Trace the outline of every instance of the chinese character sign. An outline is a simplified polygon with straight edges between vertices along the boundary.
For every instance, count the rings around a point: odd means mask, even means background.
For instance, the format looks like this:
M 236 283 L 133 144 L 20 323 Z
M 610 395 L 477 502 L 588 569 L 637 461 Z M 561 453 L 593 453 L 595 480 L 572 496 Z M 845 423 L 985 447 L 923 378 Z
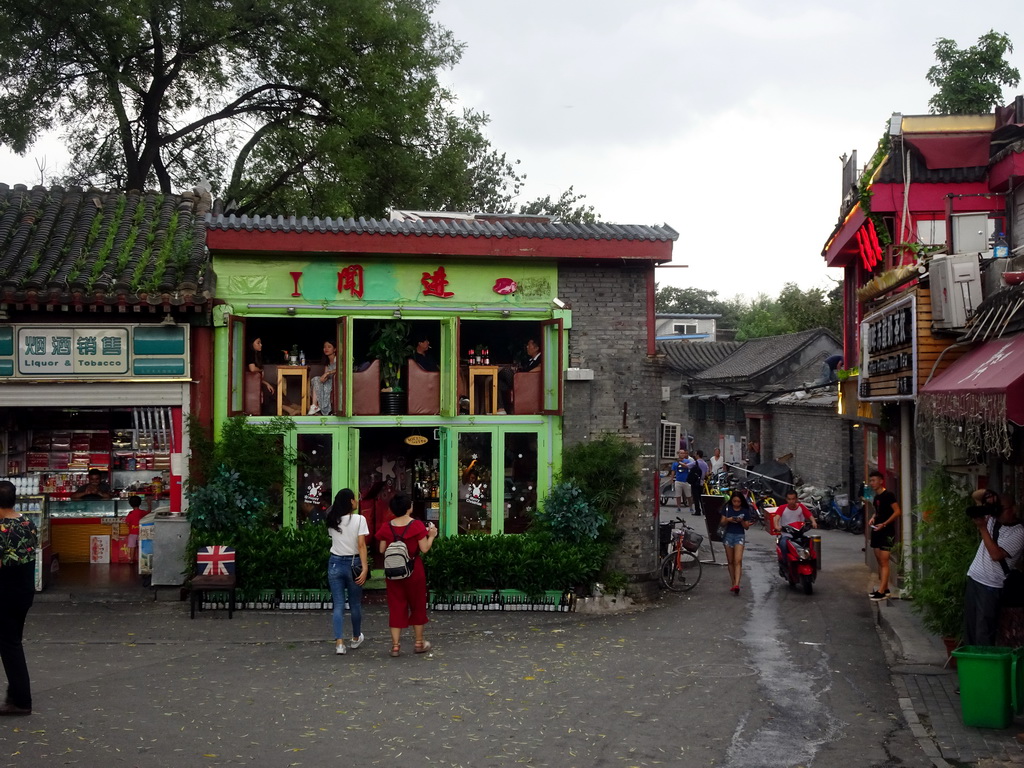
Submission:
M 421 284 L 423 287 L 423 295 L 444 298 L 448 298 L 454 296 L 454 292 L 446 291 L 448 283 L 444 266 L 440 266 L 434 273 L 422 272 Z
M 128 372 L 128 329 L 119 327 L 74 329 L 66 328 L 33 327 L 18 329 L 18 372 L 23 375 L 44 376 L 63 376 L 89 374 L 107 375 L 114 374 L 122 375 Z
M 338 272 L 338 294 L 348 290 L 352 296 L 358 298 L 362 298 L 363 294 L 363 267 L 360 265 L 349 265 Z

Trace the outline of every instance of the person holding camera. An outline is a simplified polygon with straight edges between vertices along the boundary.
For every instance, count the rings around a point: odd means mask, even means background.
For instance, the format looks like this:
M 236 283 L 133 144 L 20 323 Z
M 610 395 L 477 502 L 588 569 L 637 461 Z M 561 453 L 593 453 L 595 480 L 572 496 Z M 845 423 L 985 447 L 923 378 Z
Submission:
M 967 645 L 993 646 L 996 642 L 1001 591 L 1006 575 L 1003 564 L 1012 569 L 1024 546 L 1024 527 L 1019 524 L 1012 497 L 1007 494 L 999 495 L 992 489 L 981 489 L 972 495 L 977 505 L 967 509 L 967 513 L 981 534 L 981 542 L 967 574 L 964 613 L 964 640 Z

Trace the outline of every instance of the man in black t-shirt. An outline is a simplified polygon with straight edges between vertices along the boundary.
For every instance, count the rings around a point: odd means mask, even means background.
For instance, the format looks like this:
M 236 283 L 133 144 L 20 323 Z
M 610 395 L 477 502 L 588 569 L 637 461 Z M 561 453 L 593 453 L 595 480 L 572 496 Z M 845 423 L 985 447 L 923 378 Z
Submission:
M 889 598 L 890 552 L 896 541 L 896 521 L 902 514 L 895 494 L 885 489 L 884 476 L 880 471 L 875 470 L 869 473 L 868 483 L 874 492 L 874 513 L 867 523 L 870 534 L 870 545 L 874 552 L 878 566 L 879 580 L 879 588 L 868 595 L 873 600 L 879 601 Z

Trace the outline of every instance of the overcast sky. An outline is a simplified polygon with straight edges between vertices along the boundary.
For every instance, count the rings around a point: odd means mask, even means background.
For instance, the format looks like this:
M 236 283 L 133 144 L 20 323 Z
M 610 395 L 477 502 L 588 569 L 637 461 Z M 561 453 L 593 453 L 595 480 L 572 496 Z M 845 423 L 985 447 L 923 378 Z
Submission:
M 575 187 L 606 221 L 627 224 L 668 224 L 680 233 L 673 261 L 689 268 L 659 270 L 659 284 L 716 290 L 722 298 L 775 293 L 789 280 L 805 288 L 832 286 L 840 273 L 825 269 L 820 253 L 838 217 L 841 181 L 840 155 L 856 148 L 861 166 L 870 156 L 892 112 L 923 114 L 933 90 L 925 79 L 937 37 L 952 37 L 963 48 L 992 28 L 1007 33 L 1020 47 L 1011 62 L 1024 71 L 1024 6 L 1011 0 L 862 0 L 856 3 L 827 0 L 527 0 L 440 0 L 436 18 L 467 46 L 461 63 L 443 77 L 464 105 L 490 114 L 489 136 L 495 146 L 520 162 L 527 179 L 523 201 Z M 34 155 L 18 160 L 0 150 L 0 182 L 38 184 Z M 1023 87 L 1005 93 L 1008 102 Z

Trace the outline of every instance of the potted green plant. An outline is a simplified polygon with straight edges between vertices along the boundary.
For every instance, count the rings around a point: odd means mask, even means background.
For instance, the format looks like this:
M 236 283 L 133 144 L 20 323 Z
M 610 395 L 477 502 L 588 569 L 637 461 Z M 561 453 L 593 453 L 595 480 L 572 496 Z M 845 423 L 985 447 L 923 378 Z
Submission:
M 967 488 L 941 466 L 931 472 L 923 488 L 917 511 L 919 515 L 913 540 L 915 560 L 913 571 L 907 575 L 906 585 L 912 599 L 912 609 L 919 614 L 925 627 L 943 638 L 947 645 L 955 647 L 961 635 L 964 621 L 964 597 L 967 571 L 977 550 L 979 540 L 976 529 L 964 511 L 971 503 Z
M 383 414 L 394 415 L 404 413 L 402 402 L 404 395 L 400 382 L 402 370 L 413 353 L 413 347 L 410 341 L 411 327 L 409 323 L 401 320 L 390 320 L 376 323 L 371 334 L 371 342 L 369 354 L 381 362 L 381 409 Z

